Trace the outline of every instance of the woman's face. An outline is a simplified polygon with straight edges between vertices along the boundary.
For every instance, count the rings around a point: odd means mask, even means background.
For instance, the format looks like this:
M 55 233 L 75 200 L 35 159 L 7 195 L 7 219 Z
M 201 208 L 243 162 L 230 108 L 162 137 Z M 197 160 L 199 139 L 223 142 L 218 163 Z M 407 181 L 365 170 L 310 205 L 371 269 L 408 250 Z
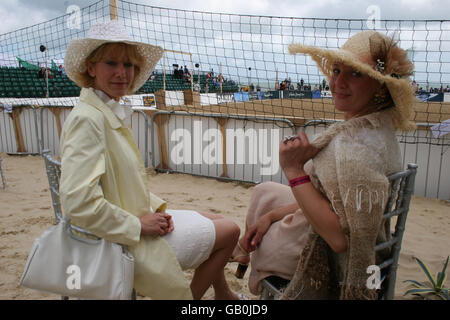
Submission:
M 135 70 L 134 66 L 130 61 L 126 54 L 126 49 L 121 50 L 107 50 L 100 61 L 93 63 L 88 63 L 88 72 L 90 76 L 94 78 L 95 89 L 101 90 L 113 99 L 118 100 L 129 92 L 135 76 Z
M 366 75 L 354 70 L 352 68 L 341 63 L 335 63 L 333 66 L 333 74 L 330 80 L 330 88 L 333 96 L 336 109 L 344 112 L 344 118 L 347 119 L 364 114 L 369 105 L 370 102 L 376 92 L 381 88 L 381 84 L 376 80 Z

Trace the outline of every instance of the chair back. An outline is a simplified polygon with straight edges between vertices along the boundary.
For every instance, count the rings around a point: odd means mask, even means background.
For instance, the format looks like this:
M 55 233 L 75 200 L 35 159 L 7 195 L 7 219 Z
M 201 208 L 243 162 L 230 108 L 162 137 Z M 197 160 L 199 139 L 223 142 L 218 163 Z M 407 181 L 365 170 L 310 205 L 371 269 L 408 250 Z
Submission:
M 397 217 L 394 231 L 392 234 L 392 238 L 387 241 L 377 244 L 375 248 L 376 253 L 377 252 L 389 247 L 391 250 L 389 257 L 378 265 L 381 271 L 381 286 L 379 294 L 379 298 L 385 300 L 391 300 L 394 298 L 396 277 L 403 235 L 405 230 L 406 221 L 410 206 L 410 201 L 414 191 L 415 179 L 417 171 L 417 164 L 409 163 L 406 170 L 394 173 L 388 176 L 391 186 L 390 194 L 383 218 L 384 221 L 393 217 Z
M 49 188 L 51 196 L 53 211 L 54 211 L 56 223 L 57 223 L 63 218 L 60 201 L 59 188 L 59 184 L 61 173 L 61 163 L 55 159 L 50 155 L 50 150 L 44 150 L 43 155 L 45 162 L 46 171 L 49 184 Z
M 385 211 L 383 215 L 383 222 L 393 217 L 397 217 L 394 230 L 389 240 L 376 245 L 375 250 L 377 252 L 390 247 L 390 253 L 388 257 L 378 265 L 380 271 L 379 292 L 378 297 L 382 300 L 391 300 L 394 298 L 396 277 L 403 235 L 404 234 L 407 215 L 410 207 L 410 201 L 414 191 L 415 179 L 417 171 L 417 165 L 413 163 L 409 163 L 406 170 L 393 173 L 387 177 L 390 182 L 390 192 Z M 273 299 L 281 294 L 281 289 L 286 287 L 290 281 L 273 276 L 271 276 L 262 280 L 262 288 L 261 299 L 268 300 Z
M 46 170 L 49 183 L 49 187 L 51 195 L 53 209 L 54 211 L 56 223 L 58 223 L 62 219 L 64 219 L 60 201 L 60 192 L 59 192 L 61 172 L 61 163 L 52 157 L 49 150 L 44 150 L 43 155 L 45 162 Z M 86 230 L 76 226 L 72 224 L 70 224 L 71 229 L 76 231 L 82 234 L 99 239 L 96 235 Z

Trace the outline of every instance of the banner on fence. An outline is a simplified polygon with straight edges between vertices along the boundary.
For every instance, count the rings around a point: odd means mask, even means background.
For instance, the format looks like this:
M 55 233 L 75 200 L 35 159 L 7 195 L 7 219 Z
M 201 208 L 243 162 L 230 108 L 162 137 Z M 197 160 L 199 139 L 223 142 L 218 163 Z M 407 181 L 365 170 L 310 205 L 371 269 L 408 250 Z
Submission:
M 217 103 L 220 104 L 234 102 L 234 94 L 232 93 L 217 93 Z
M 146 107 L 156 107 L 156 102 L 155 95 L 153 94 L 147 94 L 142 96 L 143 104 Z
M 443 102 L 444 100 L 444 93 L 420 93 L 417 97 L 420 101 L 425 102 Z
M 312 97 L 312 92 L 310 91 L 296 91 L 298 90 L 293 91 L 289 91 L 285 90 L 287 91 L 283 91 L 283 98 L 286 99 L 311 99 Z
M 235 92 L 234 95 L 234 100 L 237 102 L 242 102 L 249 101 L 249 96 L 248 92 Z

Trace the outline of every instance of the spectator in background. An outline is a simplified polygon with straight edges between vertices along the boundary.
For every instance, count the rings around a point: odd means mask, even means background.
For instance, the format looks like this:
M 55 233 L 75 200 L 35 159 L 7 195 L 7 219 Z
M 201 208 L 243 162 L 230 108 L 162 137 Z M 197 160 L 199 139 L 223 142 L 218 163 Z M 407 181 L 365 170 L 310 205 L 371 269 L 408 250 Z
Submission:
M 414 79 L 412 82 L 412 85 L 414 92 L 418 92 L 418 85 Z
M 317 84 L 316 83 L 313 89 L 314 92 L 319 90 L 319 88 Z
M 45 78 L 45 74 L 46 70 L 44 67 L 41 67 L 38 72 L 38 78 Z
M 54 77 L 54 75 L 48 67 L 47 72 L 48 79 L 53 79 Z

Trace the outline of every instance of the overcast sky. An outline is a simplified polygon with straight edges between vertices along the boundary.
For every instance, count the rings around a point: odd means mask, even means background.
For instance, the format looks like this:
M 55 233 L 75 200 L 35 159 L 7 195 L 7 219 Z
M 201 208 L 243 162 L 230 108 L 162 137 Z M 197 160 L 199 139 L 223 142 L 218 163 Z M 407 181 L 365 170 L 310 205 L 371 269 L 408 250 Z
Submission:
M 450 83 L 450 0 L 381 0 L 377 1 L 357 0 L 148 0 L 127 0 L 132 3 L 149 5 L 157 7 L 218 13 L 226 13 L 259 16 L 308 18 L 351 19 L 369 20 L 378 14 L 381 20 L 415 20 L 404 24 L 400 40 L 405 49 L 414 48 L 415 79 L 424 82 Z M 308 74 L 314 82 L 319 75 L 314 63 L 311 71 L 303 57 L 292 57 L 286 54 L 286 45 L 295 41 L 321 46 L 334 47 L 341 45 L 335 36 L 342 40 L 348 36 L 346 24 L 339 26 L 341 34 L 325 37 L 319 25 L 310 26 L 311 20 L 305 26 L 289 28 L 290 19 L 284 19 L 287 29 L 277 26 L 275 21 L 271 24 L 269 33 L 260 31 L 267 27 L 267 21 L 258 26 L 258 19 L 253 19 L 257 26 L 253 28 L 245 24 L 238 24 L 241 33 L 236 38 L 226 35 L 230 22 L 223 22 L 217 35 L 202 23 L 195 23 L 195 29 L 189 29 L 189 34 L 184 35 L 183 25 L 194 22 L 180 18 L 179 25 L 166 17 L 162 20 L 157 9 L 154 17 L 144 15 L 132 21 L 137 27 L 137 36 L 141 35 L 140 30 L 152 30 L 154 20 L 156 33 L 152 38 L 145 38 L 140 41 L 158 44 L 169 50 L 192 52 L 196 61 L 202 61 L 203 70 L 219 70 L 219 63 L 228 68 L 223 73 L 235 78 L 246 78 L 270 79 L 275 78 L 275 70 L 280 73 L 280 77 L 289 77 L 289 72 Z M 59 35 L 57 27 L 61 28 L 64 18 L 44 25 L 54 31 L 31 29 L 34 35 L 31 39 L 29 34 L 22 31 L 0 37 L 0 62 L 5 65 L 15 65 L 17 55 L 26 60 L 34 62 L 42 61 L 42 54 L 38 52 L 39 44 L 46 43 L 52 56 L 46 58 L 62 61 L 68 39 L 80 36 L 75 29 L 65 28 Z M 84 8 L 98 2 L 97 0 L 0 0 L 0 35 L 38 24 L 66 15 L 69 7 L 74 5 Z M 168 63 L 180 62 L 181 56 L 167 54 Z M 372 27 L 363 23 L 350 27 L 359 30 Z M 132 6 L 126 6 L 129 14 L 137 15 Z M 439 20 L 425 24 L 417 20 Z M 104 7 L 105 2 L 91 12 L 97 12 L 99 7 Z M 398 28 L 397 22 L 393 22 L 393 29 Z M 270 34 L 270 39 L 262 38 Z
M 339 18 L 366 19 L 372 14 L 367 12 L 369 7 L 375 5 L 379 7 L 380 16 L 381 20 L 397 19 L 414 20 L 450 20 L 450 0 L 381 0 L 377 1 L 357 0 L 246 0 L 135 0 L 128 0 L 130 2 L 170 8 L 227 13 L 274 16 L 292 17 Z M 65 14 L 69 5 L 77 5 L 83 7 L 93 4 L 97 0 L 0 0 L 0 17 L 2 22 L 0 26 L 0 34 L 37 24 Z

